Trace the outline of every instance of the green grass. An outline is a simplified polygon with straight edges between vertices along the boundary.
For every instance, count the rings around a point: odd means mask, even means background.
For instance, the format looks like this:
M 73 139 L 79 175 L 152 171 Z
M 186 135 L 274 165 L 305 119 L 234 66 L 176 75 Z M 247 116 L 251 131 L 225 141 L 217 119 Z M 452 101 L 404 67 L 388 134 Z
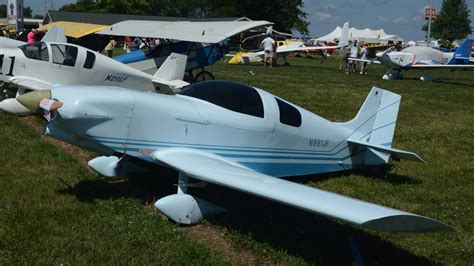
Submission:
M 421 71 L 405 72 L 405 80 L 384 81 L 380 78 L 385 70 L 382 66 L 369 65 L 369 76 L 346 75 L 339 69 L 339 61 L 333 58 L 323 65 L 316 60 L 294 58 L 290 60 L 291 66 L 266 69 L 261 66 L 233 66 L 220 63 L 208 68 L 219 79 L 233 80 L 259 87 L 301 106 L 332 121 L 350 120 L 356 113 L 373 85 L 403 95 L 393 145 L 398 148 L 414 151 L 426 160 L 427 164 L 408 162 L 391 162 L 389 167 L 375 171 L 360 171 L 295 178 L 299 182 L 361 199 L 438 219 L 456 228 L 457 233 L 380 233 L 363 230 L 241 193 L 211 185 L 204 189 L 192 189 L 193 193 L 220 204 L 232 211 L 227 214 L 208 218 L 206 222 L 237 246 L 258 255 L 261 263 L 276 264 L 350 264 L 352 259 L 348 241 L 353 238 L 367 264 L 404 264 L 415 265 L 446 264 L 469 265 L 474 262 L 474 163 L 472 159 L 474 143 L 474 77 L 471 72 L 429 71 L 440 79 L 435 82 L 422 82 L 417 79 Z M 87 264 L 93 263 L 148 264 L 164 263 L 171 264 L 225 264 L 229 260 L 221 251 L 202 246 L 157 214 L 151 204 L 156 199 L 174 192 L 174 172 L 161 169 L 152 176 L 137 177 L 126 182 L 110 184 L 90 172 L 72 156 L 47 142 L 14 117 L 0 114 L 1 163 L 0 184 L 0 264 Z

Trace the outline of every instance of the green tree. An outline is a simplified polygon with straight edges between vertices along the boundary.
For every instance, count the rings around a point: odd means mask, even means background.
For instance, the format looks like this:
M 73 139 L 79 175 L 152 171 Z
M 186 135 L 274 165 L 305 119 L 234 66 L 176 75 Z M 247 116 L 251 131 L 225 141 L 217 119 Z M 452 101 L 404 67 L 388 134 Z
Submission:
M 60 10 L 66 11 L 125 14 L 151 15 L 181 17 L 194 17 L 198 18 L 213 17 L 240 17 L 245 16 L 254 20 L 267 20 L 275 23 L 275 29 L 282 31 L 289 32 L 295 30 L 307 35 L 309 23 L 305 20 L 307 15 L 303 10 L 304 5 L 302 0 L 262 0 L 258 1 L 252 0 L 156 0 L 152 1 L 136 0 L 105 0 L 99 1 L 87 0 L 83 0 L 76 3 L 63 6 Z
M 23 12 L 24 17 L 29 18 L 33 17 L 32 16 L 32 9 L 28 6 L 26 7 L 24 7 Z M 7 15 L 7 10 L 6 5 L 0 5 L 0 17 L 1 17 L 5 18 Z
M 26 7 L 24 7 L 23 10 L 23 14 L 25 18 L 31 18 L 32 16 L 32 9 L 28 6 Z
M 451 42 L 457 39 L 463 39 L 473 32 L 472 31 L 470 25 L 471 21 L 469 17 L 470 15 L 470 11 L 465 0 L 443 0 L 442 4 L 441 9 L 436 19 L 431 26 L 431 32 L 433 37 L 439 39 L 448 40 Z M 422 28 L 423 31 L 427 31 L 429 29 L 426 23 Z
M 306 20 L 306 14 L 302 9 L 304 6 L 302 0 L 264 0 L 260 1 L 248 0 L 237 0 L 239 15 L 246 16 L 252 19 L 257 20 L 263 19 L 275 23 L 274 28 L 280 31 L 289 32 L 296 30 L 303 34 L 308 34 L 308 28 L 309 24 Z

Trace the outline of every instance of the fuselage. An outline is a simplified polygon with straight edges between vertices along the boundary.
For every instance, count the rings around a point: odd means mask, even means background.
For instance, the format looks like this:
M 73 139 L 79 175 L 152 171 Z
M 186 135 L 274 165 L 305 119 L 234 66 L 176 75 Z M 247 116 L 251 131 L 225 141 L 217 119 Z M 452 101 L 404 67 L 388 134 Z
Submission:
M 408 69 L 415 65 L 446 65 L 452 62 L 453 57 L 454 53 L 445 53 L 435 49 L 429 47 L 414 46 L 408 47 L 399 52 L 397 51 L 392 51 L 388 50 L 383 52 L 380 52 L 376 54 L 377 59 L 383 64 L 390 68 L 395 69 Z
M 171 53 L 177 53 L 187 55 L 186 71 L 192 71 L 213 64 L 222 58 L 228 51 L 226 42 L 222 42 L 215 44 L 188 42 L 181 41 L 179 42 L 173 42 L 159 45 L 147 53 L 140 49 L 135 51 L 114 57 L 117 61 L 121 62 L 141 71 L 151 74 L 155 73 L 157 70 Z
M 171 147 L 189 147 L 213 153 L 232 161 L 237 162 L 257 171 L 275 176 L 290 176 L 335 171 L 349 169 L 360 163 L 357 155 L 353 154 L 346 140 L 351 134 L 350 130 L 336 123 L 331 122 L 262 90 L 236 83 L 218 81 L 198 83 L 185 90 L 179 95 L 169 95 L 155 94 L 111 87 L 98 89 L 94 86 L 86 87 L 57 87 L 52 90 L 52 98 L 59 100 L 65 105 L 57 111 L 57 118 L 48 123 L 46 131 L 51 136 L 98 152 L 104 155 L 125 154 L 153 162 L 151 155 L 155 150 Z M 78 88 L 84 93 L 78 94 L 74 93 Z
M 1 67 L 0 80 L 7 82 L 13 82 L 19 86 L 29 89 L 50 89 L 52 84 L 83 85 L 104 85 L 135 88 L 139 90 L 154 91 L 155 89 L 151 81 L 152 76 L 125 65 L 101 54 L 80 46 L 69 44 L 49 42 L 39 42 L 31 44 L 25 44 L 17 48 L 0 48 L 0 69 Z

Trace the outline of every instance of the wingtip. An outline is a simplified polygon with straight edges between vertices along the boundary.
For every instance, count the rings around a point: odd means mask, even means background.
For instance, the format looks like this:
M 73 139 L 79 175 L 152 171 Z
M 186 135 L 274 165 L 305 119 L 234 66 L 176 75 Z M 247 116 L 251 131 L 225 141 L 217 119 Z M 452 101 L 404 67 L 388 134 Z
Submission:
M 389 216 L 371 220 L 361 224 L 361 227 L 368 229 L 377 231 L 392 232 L 456 232 L 455 228 L 433 219 L 427 217 L 406 213 L 408 214 L 401 214 Z

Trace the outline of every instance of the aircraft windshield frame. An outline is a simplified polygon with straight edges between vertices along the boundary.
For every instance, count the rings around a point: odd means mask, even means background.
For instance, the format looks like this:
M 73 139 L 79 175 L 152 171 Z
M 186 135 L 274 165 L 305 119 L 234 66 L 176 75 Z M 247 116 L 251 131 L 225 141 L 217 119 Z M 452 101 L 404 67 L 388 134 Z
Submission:
M 44 61 L 49 62 L 49 53 L 47 44 L 44 42 L 33 42 L 35 43 L 31 43 L 23 45 L 19 47 L 18 48 L 22 51 L 26 58 L 36 60 Z

